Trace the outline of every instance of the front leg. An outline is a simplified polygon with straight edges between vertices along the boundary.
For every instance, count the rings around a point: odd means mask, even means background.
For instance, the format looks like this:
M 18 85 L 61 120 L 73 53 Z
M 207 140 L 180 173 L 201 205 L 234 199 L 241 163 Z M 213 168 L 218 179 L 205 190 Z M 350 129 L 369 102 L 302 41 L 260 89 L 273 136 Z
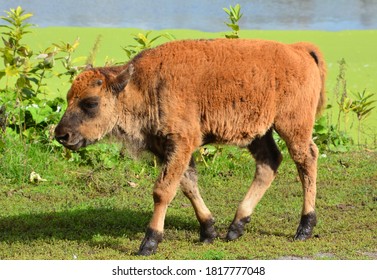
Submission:
M 163 237 L 163 233 L 161 232 L 156 231 L 149 227 L 148 227 L 144 238 L 140 246 L 140 248 L 138 254 L 139 255 L 147 256 L 155 253 L 157 249 L 159 243 L 162 241 Z
M 166 149 L 172 152 L 166 157 L 166 162 L 155 185 L 153 193 L 154 205 L 154 211 L 150 223 L 140 247 L 138 254 L 140 255 L 147 256 L 155 253 L 159 244 L 162 240 L 163 236 L 164 224 L 167 208 L 175 196 L 177 188 L 182 177 L 189 164 L 189 163 L 193 149 L 189 143 L 183 139 L 179 139 L 179 141 L 174 141 L 170 148 Z

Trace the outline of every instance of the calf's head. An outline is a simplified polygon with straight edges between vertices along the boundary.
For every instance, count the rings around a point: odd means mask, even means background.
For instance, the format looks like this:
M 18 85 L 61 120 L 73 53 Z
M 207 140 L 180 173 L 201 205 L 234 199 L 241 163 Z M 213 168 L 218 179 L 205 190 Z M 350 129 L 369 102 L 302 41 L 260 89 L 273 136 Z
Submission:
M 133 72 L 133 66 L 131 64 L 122 71 L 112 68 L 93 68 L 86 70 L 77 76 L 67 94 L 67 99 L 68 107 L 61 120 L 55 130 L 55 137 L 58 142 L 70 149 L 75 150 L 88 145 L 100 139 L 113 129 L 117 122 L 119 117 L 118 108 L 119 102 L 117 102 L 119 96 L 124 90 Z

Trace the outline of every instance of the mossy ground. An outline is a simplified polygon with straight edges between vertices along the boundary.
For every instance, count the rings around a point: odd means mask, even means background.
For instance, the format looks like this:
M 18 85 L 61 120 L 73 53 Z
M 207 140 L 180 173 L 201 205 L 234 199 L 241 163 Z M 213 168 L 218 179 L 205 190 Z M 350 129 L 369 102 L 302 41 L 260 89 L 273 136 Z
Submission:
M 28 147 L 8 142 L 8 147 L 2 158 L 0 169 L 0 204 L 2 210 L 0 214 L 0 259 L 143 259 L 135 255 L 153 210 L 152 193 L 153 180 L 158 176 L 159 168 L 154 166 L 153 158 L 146 155 L 136 161 L 126 156 L 118 165 L 111 169 L 100 166 L 83 166 L 65 161 L 36 145 Z M 377 259 L 377 187 L 376 152 L 357 151 L 345 154 L 328 154 L 319 158 L 317 211 L 318 222 L 313 238 L 305 242 L 293 242 L 293 236 L 299 221 L 302 202 L 302 191 L 294 164 L 286 153 L 277 178 L 256 209 L 244 235 L 236 242 L 226 242 L 220 238 L 210 245 L 204 245 L 199 242 L 199 227 L 189 201 L 179 192 L 168 211 L 164 241 L 160 244 L 157 254 L 148 258 L 155 259 L 348 259 Z M 202 162 L 198 163 L 200 178 L 199 183 L 203 197 L 215 216 L 220 235 L 225 235 L 239 202 L 246 192 L 253 177 L 255 163 L 246 151 L 227 147 L 206 167 Z M 37 172 L 47 181 L 36 184 L 28 182 L 27 178 L 31 171 Z M 21 160 L 14 156 L 15 151 L 25 152 Z

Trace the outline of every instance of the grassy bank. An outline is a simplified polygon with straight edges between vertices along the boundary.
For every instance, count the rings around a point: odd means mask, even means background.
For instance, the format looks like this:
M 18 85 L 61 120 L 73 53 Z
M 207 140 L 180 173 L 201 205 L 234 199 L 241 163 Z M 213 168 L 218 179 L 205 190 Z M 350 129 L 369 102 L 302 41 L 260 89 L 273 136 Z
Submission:
M 144 155 L 142 160 L 136 161 L 126 157 L 111 169 L 98 164 L 84 166 L 60 160 L 40 145 L 32 145 L 18 158 L 7 152 L 2 159 L 0 169 L 0 203 L 2 210 L 0 214 L 0 259 L 141 259 L 135 255 L 152 212 L 152 185 L 160 169 L 154 167 L 152 156 Z M 292 238 L 299 221 L 302 202 L 302 192 L 295 168 L 287 153 L 275 181 L 258 206 L 242 238 L 234 242 L 226 242 L 220 239 L 208 246 L 198 242 L 199 227 L 190 203 L 180 192 L 169 208 L 166 223 L 165 241 L 159 246 L 158 253 L 150 258 L 157 259 L 368 259 L 377 259 L 377 191 L 376 187 L 377 173 L 375 166 L 377 154 L 369 152 L 346 154 L 328 154 L 319 159 L 317 212 L 319 220 L 312 239 L 305 242 L 293 242 Z M 208 167 L 199 162 L 200 184 L 203 197 L 217 219 L 217 228 L 221 235 L 225 235 L 239 202 L 246 192 L 253 177 L 254 162 L 246 152 L 227 147 Z M 45 181 L 38 183 L 27 182 L 28 175 L 33 171 L 39 173 Z M 8 148 L 23 151 L 24 147 L 18 143 L 7 143 Z
M 246 30 L 240 32 L 240 38 L 257 38 L 273 40 L 289 43 L 300 41 L 309 41 L 318 45 L 323 50 L 328 67 L 327 91 L 328 103 L 334 106 L 331 112 L 327 112 L 335 122 L 337 114 L 336 110 L 337 106 L 334 94 L 334 89 L 339 68 L 338 63 L 343 57 L 347 61 L 346 78 L 350 97 L 353 92 L 362 91 L 366 89 L 371 93 L 377 93 L 377 54 L 375 50 L 377 46 L 377 30 L 332 32 L 316 31 L 266 31 Z M 53 43 L 61 41 L 71 42 L 78 37 L 80 38 L 80 46 L 77 52 L 77 56 L 87 56 L 97 37 L 101 35 L 101 42 L 99 50 L 96 56 L 95 65 L 100 66 L 112 59 L 117 62 L 127 61 L 127 57 L 121 47 L 134 43 L 132 34 L 146 31 L 137 29 L 93 28 L 53 27 L 51 28 L 36 28 L 34 32 L 26 37 L 27 41 L 33 49 L 41 50 Z M 211 33 L 192 30 L 164 30 L 154 31 L 155 35 L 166 32 L 174 35 L 178 39 L 218 38 L 224 36 L 225 32 Z M 377 110 L 373 110 L 372 114 L 365 122 L 365 134 L 362 139 L 371 143 L 376 141 L 377 121 Z M 64 97 L 69 87 L 69 83 L 63 83 L 59 80 L 51 79 L 50 86 L 52 90 L 50 94 Z M 352 127 L 351 134 L 356 140 L 356 117 L 351 116 L 349 122 Z M 165 42 L 166 38 L 161 38 L 157 43 Z

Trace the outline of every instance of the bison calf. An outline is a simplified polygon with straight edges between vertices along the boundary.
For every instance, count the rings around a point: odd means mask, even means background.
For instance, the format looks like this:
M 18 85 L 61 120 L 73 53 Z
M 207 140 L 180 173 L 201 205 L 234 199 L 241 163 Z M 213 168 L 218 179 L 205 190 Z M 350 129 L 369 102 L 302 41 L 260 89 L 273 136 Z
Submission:
M 308 43 L 286 44 L 271 41 L 218 39 L 214 40 L 191 40 L 170 42 L 153 49 L 145 50 L 125 65 L 117 67 L 91 68 L 81 73 L 74 81 L 67 97 L 68 107 L 55 132 L 57 140 L 67 148 L 75 150 L 99 140 L 108 133 L 114 133 L 132 144 L 150 151 L 160 158 L 163 164 L 162 170 L 153 190 L 154 212 L 139 251 L 142 256 L 154 253 L 163 236 L 164 222 L 167 209 L 174 196 L 179 185 L 194 207 L 200 226 L 200 241 L 211 242 L 217 237 L 213 216 L 203 201 L 197 186 L 197 173 L 192 156 L 193 152 L 202 145 L 209 143 L 231 144 L 247 148 L 256 160 L 255 177 L 248 192 L 240 204 L 227 234 L 227 240 L 233 240 L 241 236 L 255 207 L 276 176 L 282 157 L 272 137 L 274 129 L 286 143 L 290 154 L 296 165 L 302 183 L 304 196 L 301 220 L 294 239 L 303 240 L 309 238 L 316 223 L 315 213 L 317 148 L 311 138 L 314 121 L 324 102 L 325 63 L 320 52 L 314 45 Z

